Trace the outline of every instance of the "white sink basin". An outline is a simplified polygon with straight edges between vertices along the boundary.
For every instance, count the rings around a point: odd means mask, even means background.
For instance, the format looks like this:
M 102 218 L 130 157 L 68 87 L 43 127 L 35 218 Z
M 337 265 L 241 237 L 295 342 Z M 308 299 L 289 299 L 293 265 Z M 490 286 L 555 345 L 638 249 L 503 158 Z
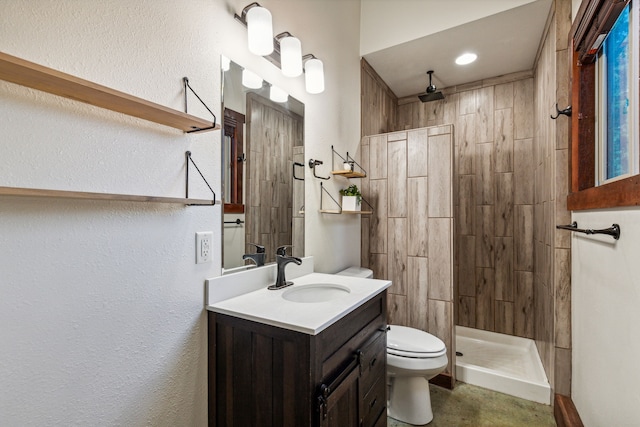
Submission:
M 348 287 L 336 284 L 324 283 L 320 283 L 318 284 L 311 284 L 295 287 L 287 290 L 282 294 L 282 298 L 288 301 L 302 303 L 316 303 L 329 301 L 347 296 L 351 292 Z

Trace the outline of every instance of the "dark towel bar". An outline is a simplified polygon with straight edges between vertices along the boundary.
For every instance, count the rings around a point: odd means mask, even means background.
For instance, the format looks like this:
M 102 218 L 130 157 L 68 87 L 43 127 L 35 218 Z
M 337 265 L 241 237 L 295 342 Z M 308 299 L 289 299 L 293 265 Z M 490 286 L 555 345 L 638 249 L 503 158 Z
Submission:
M 557 225 L 556 228 L 576 232 L 578 232 L 590 235 L 595 234 L 603 234 L 612 236 L 616 240 L 620 239 L 621 230 L 619 224 L 614 224 L 610 227 L 605 229 L 596 229 L 598 230 L 590 229 L 579 229 L 577 223 L 575 221 L 568 225 Z
M 237 219 L 233 221 L 224 221 L 224 224 L 234 224 L 239 225 L 244 224 L 244 221 L 240 220 L 241 219 Z

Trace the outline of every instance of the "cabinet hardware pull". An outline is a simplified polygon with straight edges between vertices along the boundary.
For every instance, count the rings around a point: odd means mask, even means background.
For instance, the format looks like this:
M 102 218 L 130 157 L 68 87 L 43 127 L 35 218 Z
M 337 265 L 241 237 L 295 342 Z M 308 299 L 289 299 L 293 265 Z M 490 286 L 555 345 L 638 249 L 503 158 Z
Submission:
M 375 398 L 370 404 L 370 408 L 373 408 L 377 401 L 377 398 Z
M 370 363 L 370 367 L 372 367 L 376 364 L 377 360 L 377 358 L 373 358 Z

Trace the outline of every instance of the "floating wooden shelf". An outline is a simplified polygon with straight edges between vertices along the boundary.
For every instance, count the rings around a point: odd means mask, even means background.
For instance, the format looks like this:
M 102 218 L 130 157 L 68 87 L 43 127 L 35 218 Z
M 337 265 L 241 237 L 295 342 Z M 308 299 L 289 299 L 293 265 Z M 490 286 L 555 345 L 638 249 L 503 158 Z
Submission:
M 358 211 L 334 210 L 322 209 L 321 208 L 320 213 L 331 214 L 351 214 L 351 215 L 355 214 L 368 215 L 372 214 L 372 211 Z
M 0 195 L 9 196 L 32 197 L 57 198 L 96 200 L 119 201 L 149 202 L 207 206 L 217 204 L 221 202 L 204 199 L 178 198 L 133 195 L 102 193 L 83 192 L 59 190 L 38 189 L 9 187 L 0 187 Z
M 221 129 L 219 125 L 212 127 L 212 122 L 119 91 L 31 62 L 0 52 L 0 79 L 60 96 L 164 125 L 179 129 L 186 132 Z
M 340 213 L 345 214 L 355 214 L 368 215 L 372 214 L 372 211 L 348 211 L 344 210 Z
M 366 174 L 361 172 L 354 171 L 348 170 L 334 170 L 336 171 L 331 171 L 331 174 L 336 175 L 342 176 L 348 178 L 362 178 L 366 177 Z

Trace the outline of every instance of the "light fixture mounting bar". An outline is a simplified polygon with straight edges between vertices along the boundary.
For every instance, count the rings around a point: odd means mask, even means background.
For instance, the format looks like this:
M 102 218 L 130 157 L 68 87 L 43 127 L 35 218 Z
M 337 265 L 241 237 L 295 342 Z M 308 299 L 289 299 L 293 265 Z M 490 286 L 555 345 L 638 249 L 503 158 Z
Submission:
M 279 68 L 281 68 L 281 61 L 280 44 L 279 40 L 286 36 L 293 36 L 290 32 L 286 31 L 279 34 L 274 37 L 274 49 L 273 53 L 263 57 L 273 64 Z M 247 11 L 251 8 L 256 6 L 261 7 L 259 3 L 255 2 L 246 6 L 240 14 L 242 15 L 234 14 L 234 18 L 243 25 L 247 28 L 246 15 Z M 313 58 L 317 58 L 312 54 L 307 54 L 302 57 L 304 61 Z
M 234 14 L 234 18 L 242 23 L 246 26 L 247 26 L 246 17 L 247 11 L 253 7 L 261 7 L 261 5 L 257 2 L 253 2 L 246 6 L 242 11 L 240 16 L 236 14 Z

